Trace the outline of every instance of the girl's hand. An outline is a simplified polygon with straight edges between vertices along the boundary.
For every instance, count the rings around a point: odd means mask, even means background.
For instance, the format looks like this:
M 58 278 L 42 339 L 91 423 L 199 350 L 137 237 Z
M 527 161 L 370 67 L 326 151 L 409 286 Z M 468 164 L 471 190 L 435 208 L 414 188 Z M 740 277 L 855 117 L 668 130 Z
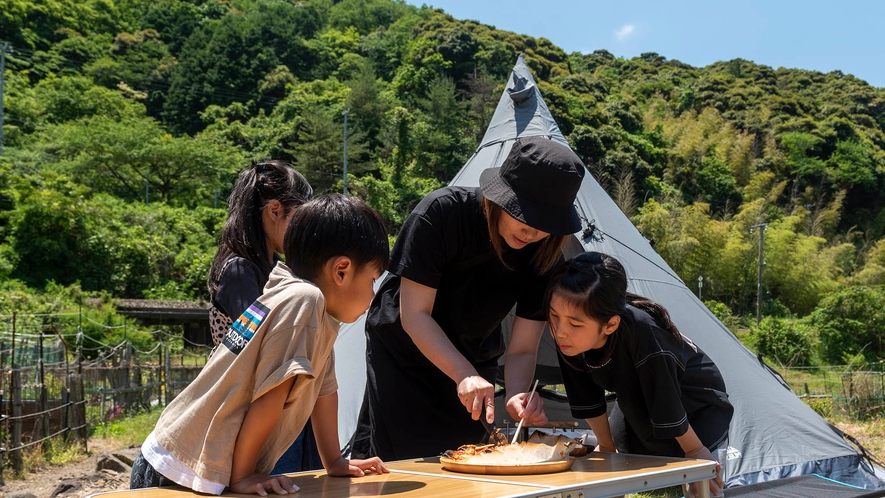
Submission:
M 600 452 L 618 453 L 617 452 L 617 448 L 614 446 L 605 446 L 601 444 L 596 447 L 595 451 Z
M 261 496 L 268 496 L 268 490 L 278 495 L 284 495 L 298 492 L 299 488 L 292 483 L 289 477 L 281 475 L 270 476 L 266 474 L 252 474 L 232 484 L 228 487 L 233 493 L 248 494 L 257 494 Z
M 348 460 L 342 457 L 340 457 L 331 464 L 327 470 L 328 475 L 335 477 L 361 477 L 365 475 L 367 471 L 377 474 L 388 473 L 389 471 L 380 458 L 374 457 L 363 460 Z
M 711 460 L 716 462 L 716 477 L 710 480 L 710 488 L 711 496 L 719 496 L 724 487 L 724 483 L 721 474 L 721 465 L 706 447 L 701 446 L 699 449 L 686 453 L 685 457 L 687 458 Z M 691 490 L 695 495 L 699 494 L 697 489 L 698 483 L 691 483 Z
M 544 400 L 538 395 L 530 396 L 530 393 L 519 393 L 509 399 L 506 406 L 508 413 L 514 420 L 518 421 L 524 418 L 527 425 L 534 426 L 546 424 L 548 419 L 544 410 Z M 531 403 L 526 404 L 531 396 Z
M 487 381 L 483 377 L 476 375 L 472 375 L 464 378 L 458 385 L 457 393 L 460 400 L 468 412 L 470 412 L 473 420 L 478 420 L 485 405 L 487 422 L 494 423 L 494 386 Z

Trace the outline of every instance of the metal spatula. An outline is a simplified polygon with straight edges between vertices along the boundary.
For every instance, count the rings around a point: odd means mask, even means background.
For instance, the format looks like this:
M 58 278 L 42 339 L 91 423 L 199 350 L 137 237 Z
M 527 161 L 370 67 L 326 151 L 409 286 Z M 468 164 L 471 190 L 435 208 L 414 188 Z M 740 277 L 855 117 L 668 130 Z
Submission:
M 482 412 L 480 416 L 480 420 L 483 426 L 486 430 L 488 434 L 488 443 L 498 445 L 507 445 L 507 440 L 506 436 L 502 434 L 499 430 L 495 428 L 494 424 L 489 424 L 486 419 L 486 410 L 484 406 Z

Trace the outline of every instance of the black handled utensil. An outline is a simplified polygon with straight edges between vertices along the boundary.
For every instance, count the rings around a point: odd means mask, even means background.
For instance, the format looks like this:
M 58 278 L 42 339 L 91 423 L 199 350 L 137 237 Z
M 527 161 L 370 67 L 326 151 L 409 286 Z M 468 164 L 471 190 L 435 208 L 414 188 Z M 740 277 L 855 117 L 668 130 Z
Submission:
M 480 416 L 480 420 L 483 426 L 486 430 L 488 434 L 488 444 L 503 445 L 507 444 L 507 439 L 499 430 L 495 428 L 495 425 L 487 422 L 486 417 L 486 408 L 484 406 Z

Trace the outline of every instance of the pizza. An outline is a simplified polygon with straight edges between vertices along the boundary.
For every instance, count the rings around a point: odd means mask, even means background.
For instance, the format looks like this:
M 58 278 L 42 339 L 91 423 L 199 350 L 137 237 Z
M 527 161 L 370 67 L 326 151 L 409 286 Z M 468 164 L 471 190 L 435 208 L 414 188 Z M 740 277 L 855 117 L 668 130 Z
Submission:
M 445 457 L 457 463 L 476 465 L 505 466 L 514 466 L 565 461 L 569 459 L 573 451 L 587 452 L 579 440 L 561 435 L 549 435 L 536 430 L 527 441 L 511 444 L 464 445 L 455 450 L 450 450 L 445 453 Z

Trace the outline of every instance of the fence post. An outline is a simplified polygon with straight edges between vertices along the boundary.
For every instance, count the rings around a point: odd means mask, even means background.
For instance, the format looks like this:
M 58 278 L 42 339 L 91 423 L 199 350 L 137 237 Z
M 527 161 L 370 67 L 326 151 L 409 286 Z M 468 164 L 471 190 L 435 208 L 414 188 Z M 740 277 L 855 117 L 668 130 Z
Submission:
M 3 381 L 5 381 L 4 375 L 5 369 L 4 367 L 6 354 L 5 341 L 0 341 L 0 414 L 4 414 L 6 406 L 3 402 L 3 400 L 5 393 L 3 387 Z M 3 455 L 0 455 L 0 486 L 5 486 L 5 481 L 3 477 Z M 7 418 L 3 428 L 4 434 L 8 435 L 8 418 Z M 4 437 L 0 442 L 5 443 L 7 439 Z
M 165 364 L 164 379 L 165 401 L 165 405 L 167 405 L 171 402 L 173 393 L 172 392 L 172 379 L 170 378 L 171 370 L 171 359 L 169 351 L 168 346 L 164 346 Z
M 134 354 L 133 383 L 134 387 L 143 387 L 140 358 L 140 352 L 135 349 Z M 132 395 L 133 399 L 138 405 L 140 409 L 146 409 L 149 405 L 145 400 L 145 390 L 137 390 Z
M 0 486 L 5 486 L 5 481 L 3 477 L 3 455 L 0 455 Z M 2 380 L 0 380 L 0 407 L 4 407 L 3 400 L 5 394 L 2 388 Z M 3 375 L 2 362 L 0 362 L 0 379 L 3 379 Z M 4 428 L 4 433 L 8 435 L 8 422 Z M 0 442 L 5 443 L 6 440 L 5 436 Z M 0 343 L 0 351 L 2 351 L 2 343 Z M 0 358 L 2 358 L 2 353 L 0 353 Z
M 62 411 L 62 428 L 65 430 L 63 438 L 65 443 L 69 442 L 71 429 L 70 424 L 70 396 L 69 387 L 66 385 L 61 388 L 61 400 L 63 408 Z M 68 380 L 69 376 L 67 376 Z
M 158 346 L 158 361 L 156 371 L 157 382 L 158 386 L 157 385 L 158 404 L 162 403 L 165 407 L 165 400 L 163 396 L 165 389 L 163 370 L 164 366 L 164 344 L 161 340 Z
M 102 423 L 102 425 L 105 421 L 105 398 L 108 381 L 107 378 L 109 374 L 106 361 L 103 358 L 99 364 L 103 367 L 101 371 L 101 378 L 98 384 L 99 384 L 100 408 L 99 416 Z
M 21 377 L 19 369 L 13 369 L 12 374 L 13 424 L 13 449 L 10 455 L 13 470 L 19 474 L 22 470 L 21 437 L 22 429 L 22 424 L 21 417 L 22 413 L 21 390 Z
M 70 398 L 72 406 L 70 421 L 71 425 L 74 429 L 74 433 L 81 443 L 85 452 L 87 448 L 86 406 L 85 402 L 84 387 L 82 375 L 73 373 L 70 377 Z
M 50 433 L 49 427 L 50 423 L 48 409 L 48 394 L 45 380 L 44 361 L 43 357 L 44 353 L 43 345 L 44 341 L 42 329 L 38 337 L 38 361 L 39 383 L 40 409 L 43 413 L 41 417 L 41 438 L 45 440 L 42 443 L 44 454 L 50 454 L 51 450 L 51 442 L 48 437 Z
M 127 411 L 131 408 L 132 393 L 127 390 L 131 387 L 131 368 L 132 345 L 127 342 L 125 348 L 122 353 L 121 369 L 118 376 L 119 382 L 118 388 L 123 388 L 124 392 L 120 395 L 118 395 L 116 404 Z M 116 405 L 113 410 L 116 417 Z

